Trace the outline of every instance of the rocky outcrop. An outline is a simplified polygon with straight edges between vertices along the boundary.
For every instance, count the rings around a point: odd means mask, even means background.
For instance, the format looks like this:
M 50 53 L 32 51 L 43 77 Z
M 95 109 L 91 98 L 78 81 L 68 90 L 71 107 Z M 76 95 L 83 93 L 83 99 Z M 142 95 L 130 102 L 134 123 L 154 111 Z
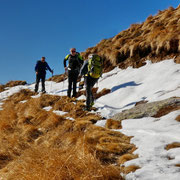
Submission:
M 172 111 L 179 109 L 180 109 L 180 98 L 178 97 L 173 97 L 165 100 L 148 103 L 143 104 L 139 104 L 133 108 L 131 109 L 126 110 L 120 113 L 115 114 L 112 118 L 114 120 L 119 121 L 127 119 L 133 119 L 147 117 L 160 117 L 167 114 Z

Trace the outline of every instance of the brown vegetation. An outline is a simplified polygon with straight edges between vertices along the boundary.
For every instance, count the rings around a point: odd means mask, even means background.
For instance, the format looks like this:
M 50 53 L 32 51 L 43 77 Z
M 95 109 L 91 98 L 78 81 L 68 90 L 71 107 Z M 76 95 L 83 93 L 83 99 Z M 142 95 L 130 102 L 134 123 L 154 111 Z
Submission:
M 125 154 L 131 154 L 136 149 L 134 145 L 130 144 L 130 137 L 128 137 L 119 132 L 115 132 L 92 124 L 103 118 L 98 115 L 83 111 L 84 102 L 73 99 L 63 96 L 42 95 L 38 98 L 34 98 L 30 97 L 35 93 L 28 90 L 23 90 L 9 97 L 3 104 L 3 110 L 0 111 L 0 141 L 1 145 L 0 150 L 0 176 L 4 179 L 80 179 L 123 179 L 120 175 L 121 168 L 113 164 L 118 164 L 118 158 Z M 67 112 L 67 114 L 61 116 L 54 113 L 53 110 L 58 110 Z M 49 111 L 47 111 L 42 108 L 49 106 L 53 108 Z M 24 100 L 28 100 L 23 103 L 20 102 Z M 67 118 L 73 118 L 73 121 Z
M 5 88 L 9 87 L 13 87 L 19 85 L 24 85 L 28 83 L 25 81 L 10 81 L 4 85 L 0 85 L 0 92 L 4 91 L 5 89 Z
M 150 15 L 146 20 L 146 21 L 141 24 L 132 24 L 129 29 L 123 31 L 118 34 L 112 38 L 105 39 L 100 42 L 94 47 L 89 48 L 84 52 L 82 54 L 85 59 L 92 53 L 96 53 L 100 55 L 104 59 L 104 63 L 105 71 L 109 71 L 114 67 L 118 65 L 121 68 L 126 68 L 130 66 L 137 68 L 145 65 L 145 60 L 149 58 L 152 62 L 156 62 L 164 59 L 176 57 L 174 61 L 178 62 L 180 49 L 180 37 L 179 32 L 180 28 L 179 24 L 180 14 L 180 6 L 175 9 L 171 7 L 166 10 L 160 12 L 154 16 Z
M 175 120 L 179 122 L 180 122 L 180 115 L 178 115 Z
M 169 144 L 164 148 L 167 150 L 175 148 L 180 148 L 180 143 L 179 142 L 175 142 L 171 144 Z
M 175 104 L 173 105 L 166 106 L 162 108 L 158 111 L 156 115 L 155 115 L 152 117 L 158 118 L 163 116 L 173 111 L 179 110 L 180 108 L 180 106 Z
M 121 121 L 117 121 L 112 119 L 107 119 L 106 124 L 106 128 L 113 129 L 121 129 L 122 128 Z
M 61 74 L 59 75 L 54 75 L 54 76 L 49 78 L 48 81 L 53 81 L 57 83 L 61 82 L 67 79 L 67 76 L 65 74 Z

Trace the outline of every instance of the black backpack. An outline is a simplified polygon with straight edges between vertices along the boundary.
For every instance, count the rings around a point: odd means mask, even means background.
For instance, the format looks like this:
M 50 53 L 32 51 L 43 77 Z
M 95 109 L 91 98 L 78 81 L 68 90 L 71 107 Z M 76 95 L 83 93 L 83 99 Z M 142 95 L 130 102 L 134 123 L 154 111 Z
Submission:
M 70 53 L 68 59 L 69 62 L 68 65 L 69 63 L 68 68 L 70 68 L 70 70 L 78 70 L 79 72 L 80 66 L 79 57 L 79 53 L 76 53 L 75 57 L 74 55 L 73 57 Z

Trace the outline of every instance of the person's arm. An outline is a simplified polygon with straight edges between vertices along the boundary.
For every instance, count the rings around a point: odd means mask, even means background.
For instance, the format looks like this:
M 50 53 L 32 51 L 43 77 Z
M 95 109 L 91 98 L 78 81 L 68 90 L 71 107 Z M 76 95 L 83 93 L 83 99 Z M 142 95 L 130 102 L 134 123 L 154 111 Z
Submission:
M 80 72 L 80 76 L 87 74 L 88 70 L 88 60 L 85 60 L 82 67 L 81 66 Z
M 37 75 L 38 73 L 39 61 L 37 61 L 35 68 L 35 71 Z
M 46 63 L 46 67 L 52 74 L 53 72 L 53 71 L 49 66 L 47 62 Z
M 64 59 L 64 67 L 66 70 L 66 61 L 68 60 L 69 56 L 68 54 Z

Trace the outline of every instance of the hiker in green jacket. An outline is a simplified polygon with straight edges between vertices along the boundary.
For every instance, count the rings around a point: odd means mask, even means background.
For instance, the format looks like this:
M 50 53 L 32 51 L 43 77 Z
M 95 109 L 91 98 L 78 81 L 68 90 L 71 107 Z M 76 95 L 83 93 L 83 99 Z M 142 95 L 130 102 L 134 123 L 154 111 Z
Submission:
M 70 97 L 71 97 L 72 85 L 73 87 L 73 93 L 72 97 L 76 97 L 77 93 L 76 91 L 77 81 L 80 69 L 83 63 L 83 59 L 78 52 L 77 53 L 75 48 L 71 48 L 70 50 L 70 54 L 67 55 L 64 59 L 64 65 L 65 71 L 68 75 L 68 87 L 67 96 Z M 66 66 L 66 61 L 68 61 L 68 66 Z

